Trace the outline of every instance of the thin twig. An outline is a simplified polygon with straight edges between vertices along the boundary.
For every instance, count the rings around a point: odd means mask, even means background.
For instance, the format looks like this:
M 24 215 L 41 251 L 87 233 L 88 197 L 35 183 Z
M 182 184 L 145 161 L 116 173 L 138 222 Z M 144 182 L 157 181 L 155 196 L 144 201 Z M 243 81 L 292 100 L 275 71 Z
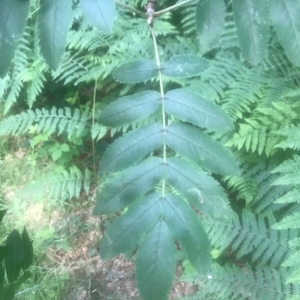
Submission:
M 145 19 L 149 17 L 148 16 L 147 14 L 142 12 L 139 10 L 127 5 L 115 0 L 115 3 L 120 6 L 129 10 L 135 13 L 141 17 Z
M 182 6 L 184 6 L 189 4 L 195 2 L 195 0 L 187 0 L 183 1 L 167 8 L 154 13 L 155 18 L 156 17 L 161 15 L 169 11 L 171 11 Z

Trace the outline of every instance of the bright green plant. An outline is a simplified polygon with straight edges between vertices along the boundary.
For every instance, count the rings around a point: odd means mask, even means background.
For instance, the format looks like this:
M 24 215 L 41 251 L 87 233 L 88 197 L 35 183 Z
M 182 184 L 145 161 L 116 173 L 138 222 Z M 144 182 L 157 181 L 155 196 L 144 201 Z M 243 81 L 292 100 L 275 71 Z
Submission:
M 153 1 L 147 3 L 148 14 L 120 2 L 111 0 L 49 1 L 11 1 L 5 0 L 0 3 L 0 17 L 0 48 L 5 58 L 0 67 L 3 78 L 0 82 L 0 96 L 4 98 L 4 111 L 8 112 L 23 92 L 27 95 L 25 102 L 30 106 L 37 102 L 49 75 L 67 85 L 95 82 L 90 109 L 51 108 L 34 109 L 4 118 L 0 125 L 0 134 L 17 136 L 28 132 L 34 127 L 40 136 L 61 135 L 67 142 L 55 142 L 50 152 L 54 161 L 63 151 L 60 145 L 66 145 L 74 138 L 88 138 L 92 140 L 93 170 L 95 176 L 97 165 L 95 140 L 102 138 L 109 126 L 110 132 L 122 134 L 107 149 L 100 162 L 100 190 L 94 212 L 114 216 L 100 245 L 101 257 L 111 257 L 122 252 L 136 259 L 136 280 L 142 299 L 166 299 L 174 279 L 176 264 L 175 253 L 179 248 L 196 271 L 185 278 L 201 278 L 200 299 L 286 299 L 291 296 L 299 298 L 299 271 L 294 267 L 298 262 L 298 227 L 297 173 L 291 166 L 297 162 L 298 156 L 291 160 L 298 148 L 296 141 L 299 109 L 295 89 L 299 83 L 300 2 L 290 0 L 227 0 L 182 1 L 175 4 L 165 0 L 158 4 L 167 8 L 157 12 L 152 11 Z M 68 199 L 90 189 L 90 171 L 73 167 L 44 177 L 36 186 L 47 186 L 47 191 L 53 196 Z M 97 103 L 97 89 L 104 96 L 103 103 Z M 171 14 L 176 10 L 178 22 L 172 22 Z M 141 16 L 140 21 L 123 10 Z M 110 73 L 123 85 L 112 81 Z M 211 250 L 215 257 L 211 266 Z M 194 41 L 197 34 L 201 44 Z M 289 285 L 284 285 L 291 274 Z M 123 9 L 116 11 L 116 4 Z M 285 266 L 279 267 L 286 258 Z M 231 147 L 231 153 L 224 147 Z

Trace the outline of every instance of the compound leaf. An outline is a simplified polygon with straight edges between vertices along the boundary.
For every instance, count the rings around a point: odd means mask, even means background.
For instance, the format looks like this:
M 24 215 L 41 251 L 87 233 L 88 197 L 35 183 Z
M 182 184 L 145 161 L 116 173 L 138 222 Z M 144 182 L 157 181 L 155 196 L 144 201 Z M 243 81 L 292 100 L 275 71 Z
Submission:
M 289 59 L 294 63 L 300 67 L 300 55 L 299 57 L 300 49 L 300 17 L 299 19 L 300 11 L 300 2 L 292 0 L 269 0 L 268 2 L 270 14 L 274 27 L 279 38 L 282 44 Z
M 208 48 L 214 44 L 218 39 L 222 33 L 224 29 L 225 17 L 225 12 L 226 8 L 223 0 L 199 0 L 196 11 L 196 28 L 198 33 L 200 37 L 200 41 L 204 48 Z
M 198 128 L 185 124 L 173 123 L 166 128 L 166 142 L 168 146 L 178 153 L 192 160 L 201 166 L 215 173 L 226 175 L 238 173 L 238 166 L 231 153 L 208 135 L 202 132 Z
M 113 127 L 117 127 L 129 124 L 138 121 L 147 117 L 154 112 L 160 107 L 161 103 L 161 96 L 159 92 L 153 91 L 144 91 L 128 96 L 122 97 L 108 105 L 104 108 L 102 112 L 100 117 L 100 121 L 103 125 Z
M 81 0 L 80 2 L 83 11 L 89 24 L 93 25 L 94 26 L 101 31 L 105 33 L 109 33 L 111 32 L 114 20 L 115 10 L 115 2 L 112 0 Z
M 38 23 L 40 41 L 41 51 L 46 61 L 52 69 L 56 70 L 62 58 L 66 44 L 67 40 L 67 35 L 71 21 L 72 15 L 72 1 L 68 0 L 40 0 L 40 7 L 37 21 Z
M 103 188 L 97 198 L 97 202 L 94 211 L 95 214 L 99 214 L 112 213 L 128 205 L 143 195 L 154 187 L 161 179 L 163 172 L 163 163 L 162 158 L 152 157 L 133 167 L 125 170 L 126 172 L 116 175 L 111 179 L 108 182 Z
M 175 89 L 166 93 L 165 98 L 165 108 L 166 112 L 174 116 L 182 121 L 191 123 L 197 126 L 206 128 L 216 130 L 232 129 L 233 125 L 230 119 L 221 108 L 202 97 L 196 94 L 186 90 L 182 89 Z
M 210 245 L 207 235 L 199 218 L 194 210 L 183 200 L 177 196 L 172 194 L 167 194 L 163 203 L 163 217 L 174 238 L 180 242 L 193 266 L 201 273 L 206 273 L 209 269 L 211 264 Z
M 158 74 L 158 70 L 157 66 L 155 62 L 150 60 L 142 60 L 144 61 L 139 61 L 129 62 L 122 65 L 116 69 L 115 69 L 113 73 L 113 77 L 118 81 L 122 83 L 132 84 L 146 81 L 154 77 Z
M 109 258 L 122 253 L 131 252 L 140 239 L 149 231 L 158 220 L 161 214 L 161 195 L 157 193 L 152 193 L 141 200 L 134 203 L 128 207 L 127 211 L 109 226 L 104 237 L 100 243 L 100 253 L 102 258 Z
M 144 238 L 139 247 L 136 260 L 136 275 L 137 285 L 142 299 L 147 300 L 168 300 L 168 294 L 172 286 L 176 266 L 175 251 L 175 245 L 172 237 L 166 224 L 163 220 L 160 220 Z
M 164 63 L 162 64 L 161 69 L 162 74 L 168 77 L 177 78 L 186 78 L 198 75 L 205 71 L 209 68 L 210 65 L 208 60 L 204 58 L 194 55 L 177 55 L 179 56 L 174 56 L 168 61 L 170 62 Z
M 246 57 L 251 63 L 256 64 L 260 63 L 264 57 L 268 44 L 268 35 L 269 31 L 268 16 L 266 2 L 261 0 L 246 0 L 242 1 L 238 0 L 233 0 L 233 6 L 234 18 L 237 28 L 241 48 Z
M 8 71 L 10 67 L 12 59 L 13 59 L 18 40 L 21 36 L 24 30 L 28 11 L 29 9 L 29 0 L 1 0 L 0 3 L 0 51 L 1 55 L 0 64 L 0 77 L 4 76 Z
M 140 128 L 132 131 L 115 140 L 115 142 L 110 145 L 103 156 L 100 164 L 101 172 L 112 172 L 119 171 L 128 167 L 139 161 L 152 151 L 162 146 L 163 144 L 163 128 L 160 124 L 154 123 L 155 124 L 150 124 Z

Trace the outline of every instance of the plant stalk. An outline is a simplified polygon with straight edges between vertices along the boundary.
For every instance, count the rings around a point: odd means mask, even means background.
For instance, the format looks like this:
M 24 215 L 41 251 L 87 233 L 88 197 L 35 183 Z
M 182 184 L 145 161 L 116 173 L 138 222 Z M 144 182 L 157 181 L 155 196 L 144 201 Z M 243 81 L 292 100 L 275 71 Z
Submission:
M 162 122 L 164 133 L 166 130 L 166 117 L 164 103 L 164 96 L 165 98 L 161 69 L 161 65 L 158 48 L 155 33 L 152 25 L 149 26 L 151 32 L 154 46 L 154 49 L 157 67 L 158 67 L 158 75 L 160 86 L 160 90 L 162 105 Z M 167 149 L 166 144 L 164 141 L 163 148 L 163 160 L 164 166 L 166 165 L 167 161 Z M 162 195 L 164 198 L 165 194 L 165 184 L 166 186 L 165 175 L 162 182 Z
M 95 111 L 96 101 L 97 85 L 98 77 L 95 81 L 94 89 L 93 93 L 93 97 L 92 114 L 92 128 L 94 127 L 95 123 Z M 92 148 L 93 162 L 93 166 L 94 174 L 97 174 L 96 162 L 95 151 L 95 142 L 93 138 L 92 140 Z

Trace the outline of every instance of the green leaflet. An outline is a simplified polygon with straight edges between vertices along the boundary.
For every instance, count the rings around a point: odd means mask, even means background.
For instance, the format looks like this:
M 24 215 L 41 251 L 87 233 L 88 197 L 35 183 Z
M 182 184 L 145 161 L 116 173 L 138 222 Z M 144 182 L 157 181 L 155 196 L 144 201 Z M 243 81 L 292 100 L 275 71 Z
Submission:
M 23 271 L 24 271 L 30 267 L 28 266 L 31 266 L 33 262 L 33 253 L 32 240 L 31 242 L 26 229 L 24 226 L 24 228 L 21 236 L 24 249 L 24 253 L 25 257 L 23 261 L 22 266 Z
M 52 69 L 56 70 L 62 58 L 66 44 L 67 40 L 67 35 L 71 21 L 72 17 L 72 1 L 68 0 L 40 0 L 40 8 L 37 20 L 39 29 L 39 34 L 41 50 L 44 57 L 46 61 Z
M 24 30 L 27 16 L 29 8 L 29 0 L 1 0 L 0 3 L 0 51 L 1 55 L 0 64 L 0 77 L 3 77 L 8 71 L 10 67 L 12 59 L 13 59 L 18 40 L 21 36 Z
M 20 235 L 17 230 L 13 230 L 8 236 L 6 240 L 6 245 L 9 249 L 9 251 L 5 258 L 5 266 L 7 277 L 10 283 L 12 283 L 18 278 L 25 256 L 24 247 Z
M 208 135 L 202 132 L 198 129 L 190 125 L 184 124 L 173 123 L 166 128 L 166 144 L 175 151 L 214 173 L 225 175 L 233 175 L 238 173 L 238 166 L 231 153 Z
M 162 158 L 152 157 L 133 167 L 128 169 L 123 173 L 114 176 L 103 188 L 101 192 L 98 196 L 96 205 L 94 211 L 95 214 L 99 214 L 112 213 L 123 208 L 133 202 L 139 199 L 139 198 L 150 190 L 161 180 L 163 172 L 163 163 Z
M 89 24 L 90 24 L 96 27 L 101 31 L 106 32 L 104 33 L 109 33 L 111 32 L 114 20 L 115 10 L 115 2 L 112 0 L 100 0 L 102 1 L 94 0 L 80 0 L 80 2 L 82 9 Z
M 119 138 L 112 144 L 108 147 L 105 153 L 102 158 L 100 165 L 100 172 L 112 172 L 119 171 L 128 167 L 139 161 L 152 151 L 159 148 L 163 146 L 163 128 L 161 124 L 154 123 L 156 124 L 150 124 L 128 133 Z
M 155 62 L 150 60 L 145 60 L 141 61 L 138 61 L 130 62 L 123 64 L 116 69 L 115 69 L 113 73 L 113 77 L 118 81 L 122 83 L 132 84 L 146 81 L 154 77 L 158 74 L 158 70 L 157 66 Z
M 128 210 L 109 226 L 104 237 L 100 243 L 100 253 L 102 258 L 109 258 L 122 253 L 130 253 L 143 236 L 149 231 L 158 220 L 161 214 L 161 195 L 157 193 L 152 193 L 141 200 L 136 202 L 128 207 Z
M 138 121 L 147 117 L 151 114 L 155 112 L 161 105 L 161 95 L 156 91 L 144 91 L 128 96 L 122 97 L 108 105 L 104 108 L 101 114 L 100 118 L 100 122 L 106 126 L 117 127 L 129 124 Z
M 175 251 L 175 245 L 172 237 L 166 224 L 163 220 L 160 220 L 144 238 L 139 247 L 136 260 L 136 277 L 138 289 L 143 300 L 168 300 L 168 294 L 172 286 L 176 266 Z
M 268 45 L 269 33 L 268 35 L 269 29 L 267 7 L 265 1 L 261 0 L 246 0 L 242 1 L 238 0 L 233 0 L 232 4 L 233 6 L 234 19 L 236 24 L 241 48 L 246 57 L 251 63 L 256 64 L 260 63 L 264 57 Z
M 300 13 L 300 2 L 292 0 L 268 0 L 269 9 L 271 18 L 273 22 L 274 27 L 279 38 L 282 44 L 289 59 L 294 63 L 300 67 L 300 55 L 299 57 L 300 49 L 300 21 L 299 17 Z
M 199 0 L 197 5 L 196 16 L 196 28 L 198 33 L 200 37 L 200 41 L 204 48 L 208 48 L 215 44 L 222 33 L 223 33 L 225 21 L 225 12 L 226 8 L 225 5 L 224 0 Z
M 166 181 L 179 191 L 182 196 L 184 196 L 191 205 L 210 217 L 219 218 L 230 218 L 232 214 L 232 211 L 229 205 L 229 202 L 224 191 L 218 182 L 213 178 L 195 166 L 179 158 L 167 158 L 166 175 Z
M 224 130 L 233 128 L 233 124 L 231 120 L 221 108 L 202 97 L 196 94 L 186 90 L 182 89 L 175 89 L 166 93 L 165 98 L 165 108 L 166 112 L 174 116 L 182 121 L 191 123 L 197 126 L 215 130 Z
M 171 194 L 167 194 L 163 203 L 163 217 L 174 238 L 180 242 L 188 256 L 189 259 L 198 272 L 203 273 L 208 272 L 211 264 L 210 245 L 207 235 L 199 218 L 196 213 L 186 202 L 175 195 Z
M 162 74 L 168 77 L 177 78 L 186 78 L 198 75 L 208 69 L 210 65 L 209 61 L 207 59 L 194 55 L 177 55 L 179 56 L 174 56 L 170 58 L 169 62 L 165 63 L 162 64 L 161 69 Z

